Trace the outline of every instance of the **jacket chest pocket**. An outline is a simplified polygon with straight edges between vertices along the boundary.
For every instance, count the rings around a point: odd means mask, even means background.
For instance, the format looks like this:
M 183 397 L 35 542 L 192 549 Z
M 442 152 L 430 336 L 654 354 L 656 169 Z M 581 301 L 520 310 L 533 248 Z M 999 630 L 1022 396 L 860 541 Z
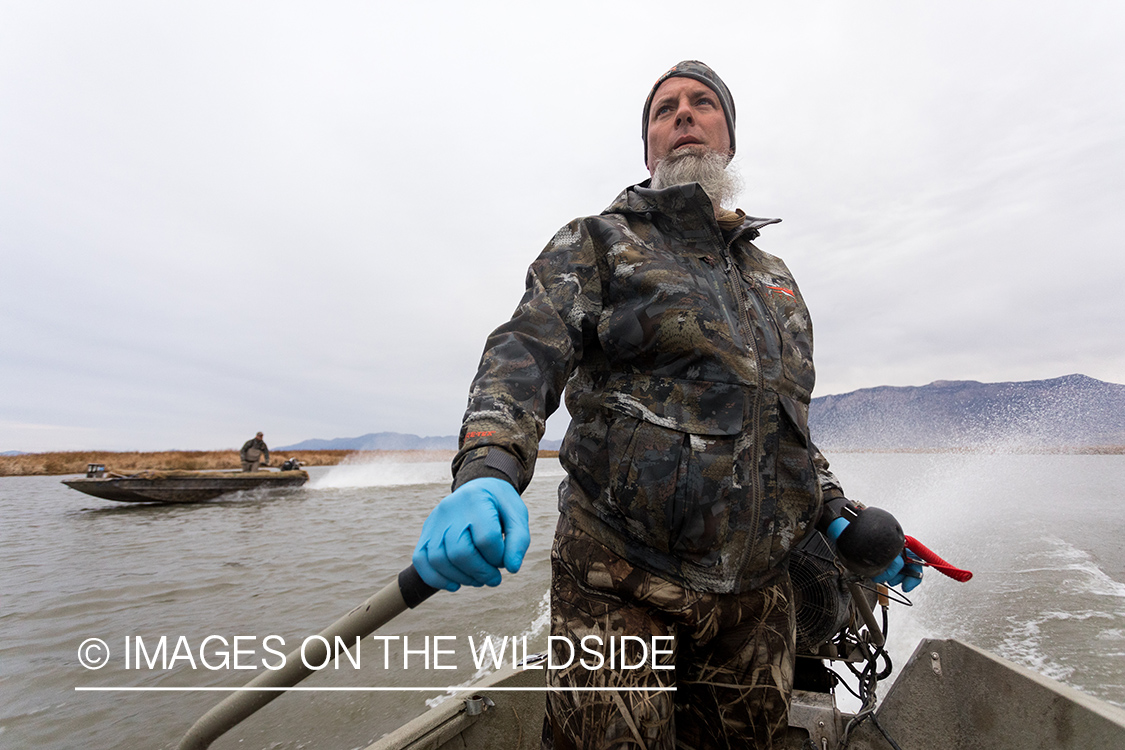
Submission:
M 628 377 L 607 388 L 609 484 L 603 497 L 606 509 L 637 543 L 708 567 L 718 563 L 730 530 L 732 509 L 741 503 L 734 502 L 736 441 L 742 430 L 746 393 L 739 386 L 647 377 Z
M 794 395 L 803 395 L 806 399 L 810 397 L 815 383 L 815 372 L 812 359 L 811 321 L 806 307 L 791 283 L 783 279 L 755 279 L 742 270 L 741 275 L 750 295 L 752 309 L 750 313 L 759 315 L 764 338 L 773 340 L 774 344 L 766 347 L 768 355 L 775 359 L 774 365 L 781 377 L 797 388 Z
M 621 367 L 670 375 L 683 374 L 675 369 L 679 363 L 703 356 L 712 357 L 731 346 L 728 337 L 718 332 L 729 330 L 737 334 L 733 324 L 735 312 L 724 284 L 716 284 L 715 268 L 688 253 L 646 249 L 643 253 L 622 251 L 613 256 L 615 264 L 610 267 L 603 310 L 599 320 L 599 343 L 610 361 Z

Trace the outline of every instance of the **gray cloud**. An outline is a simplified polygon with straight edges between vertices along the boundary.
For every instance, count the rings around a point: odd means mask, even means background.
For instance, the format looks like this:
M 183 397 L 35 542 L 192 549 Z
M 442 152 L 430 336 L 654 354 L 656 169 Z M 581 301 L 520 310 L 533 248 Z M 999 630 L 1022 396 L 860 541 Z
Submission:
M 0 326 L 0 449 L 223 447 L 263 428 L 275 443 L 386 430 L 432 434 L 455 433 L 484 338 L 515 307 L 527 264 L 564 221 L 601 210 L 623 186 L 644 178 L 638 122 L 644 95 L 658 74 L 680 58 L 702 58 L 722 73 L 739 104 L 739 164 L 749 185 L 740 204 L 751 214 L 784 217 L 759 243 L 793 268 L 816 319 L 819 394 L 945 379 L 1018 380 L 1078 373 L 1125 383 L 1120 204 L 1125 193 L 1122 55 L 1111 35 L 1125 10 L 1081 1 L 1060 16 L 1050 4 L 952 2 L 929 8 L 885 1 L 845 8 L 829 3 L 721 3 L 695 24 L 672 22 L 677 6 L 661 3 L 512 10 L 510 4 L 447 5 L 440 14 L 419 6 L 263 4 L 8 3 L 0 13 Z

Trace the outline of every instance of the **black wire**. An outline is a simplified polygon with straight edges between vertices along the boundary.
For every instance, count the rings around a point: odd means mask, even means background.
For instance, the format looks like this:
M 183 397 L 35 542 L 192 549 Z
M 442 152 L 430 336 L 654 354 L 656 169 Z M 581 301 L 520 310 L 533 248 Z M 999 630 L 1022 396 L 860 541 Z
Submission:
M 861 642 L 860 646 L 867 656 L 867 664 L 861 673 L 849 664 L 849 666 L 859 679 L 858 686 L 862 697 L 845 685 L 853 695 L 862 701 L 861 709 L 847 726 L 840 744 L 841 748 L 846 747 L 851 732 L 869 718 L 878 730 L 894 750 L 901 750 L 901 748 L 877 720 L 874 708 L 875 692 L 878 682 L 889 676 L 893 670 L 893 665 L 889 655 L 881 644 L 872 652 Z M 882 628 L 883 644 L 887 642 L 889 627 L 887 607 L 882 608 Z M 883 671 L 876 672 L 878 660 L 881 656 L 886 661 L 886 667 Z
M 885 662 L 885 668 L 876 674 L 876 681 L 882 681 L 889 677 L 893 672 L 893 663 L 888 653 L 885 649 L 885 645 L 888 640 L 889 630 L 888 607 L 881 607 L 882 613 L 882 632 L 883 644 L 878 647 L 875 653 L 876 658 L 882 657 Z
M 901 750 L 901 748 L 887 732 L 878 721 L 873 712 L 869 717 L 875 726 L 892 747 L 895 750 Z
M 824 668 L 836 677 L 839 684 L 840 684 L 851 694 L 858 699 L 863 700 L 859 694 L 851 688 L 851 686 L 833 669 L 826 667 Z
M 853 645 L 861 651 L 866 659 L 863 670 L 858 669 L 849 661 L 844 662 L 857 680 L 857 690 L 852 690 L 847 683 L 840 680 L 851 694 L 861 701 L 861 708 L 852 718 L 845 727 L 837 748 L 845 748 L 852 731 L 874 713 L 875 707 L 877 685 L 883 673 L 878 671 L 878 660 L 881 655 L 890 662 L 882 646 L 875 647 L 873 651 L 866 642 L 857 639 Z M 888 627 L 887 607 L 883 607 L 882 635 L 885 644 Z M 848 639 L 842 634 L 840 639 L 847 653 Z
M 879 653 L 883 658 L 886 665 L 884 669 L 876 675 L 876 681 L 882 681 L 888 678 L 893 672 L 894 667 L 891 659 L 888 653 L 881 648 Z
M 889 586 L 887 586 L 883 589 L 869 585 L 867 579 L 859 578 L 857 579 L 852 579 L 860 588 L 880 596 L 884 596 L 890 600 L 904 606 L 913 607 L 913 602 L 903 594 Z
M 878 721 L 873 709 L 861 714 L 857 714 L 845 729 L 844 736 L 836 748 L 846 748 L 851 733 L 865 721 L 870 720 L 884 737 L 894 750 L 902 750 L 895 740 L 891 737 Z
M 858 681 L 856 691 L 833 669 L 825 667 L 849 693 L 861 701 L 861 708 L 848 723 L 837 747 L 846 748 L 852 731 L 869 718 L 894 750 L 902 749 L 879 723 L 875 715 L 876 688 L 879 682 L 890 676 L 893 671 L 893 663 L 883 644 L 870 649 L 868 644 L 857 639 L 853 644 L 842 631 L 837 643 L 843 654 L 849 653 L 849 646 L 854 645 L 862 651 L 865 657 L 865 667 L 860 671 L 850 661 L 844 660 L 845 664 Z M 887 643 L 889 632 L 888 606 L 883 605 L 882 610 L 882 629 L 883 643 Z M 891 599 L 907 606 L 913 606 L 909 600 L 903 601 L 896 597 Z M 884 669 L 878 671 L 878 662 L 881 657 L 885 664 Z

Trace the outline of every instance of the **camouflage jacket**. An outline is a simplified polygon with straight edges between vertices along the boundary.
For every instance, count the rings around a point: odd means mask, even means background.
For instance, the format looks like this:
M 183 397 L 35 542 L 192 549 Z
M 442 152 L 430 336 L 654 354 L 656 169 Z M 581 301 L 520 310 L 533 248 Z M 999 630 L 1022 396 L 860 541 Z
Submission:
M 560 511 L 575 525 L 633 563 L 695 590 L 725 593 L 758 587 L 780 572 L 791 548 L 812 528 L 823 502 L 843 494 L 808 434 L 808 406 L 814 382 L 811 322 L 798 288 L 783 262 L 752 245 L 760 227 L 779 220 L 745 218 L 738 228 L 723 233 L 707 196 L 696 184 L 653 190 L 643 184 L 626 189 L 602 215 L 577 219 L 558 232 L 528 271 L 524 296 L 512 319 L 491 334 L 471 390 L 454 465 L 455 487 L 481 475 L 506 476 L 522 491 L 530 480 L 546 419 L 557 407 L 564 390 L 572 419 L 559 455 L 567 476 L 559 490 Z
M 268 463 L 269 457 L 269 449 L 264 441 L 255 437 L 247 441 L 242 447 L 240 451 L 240 460 L 250 462 L 257 461 L 262 459 Z

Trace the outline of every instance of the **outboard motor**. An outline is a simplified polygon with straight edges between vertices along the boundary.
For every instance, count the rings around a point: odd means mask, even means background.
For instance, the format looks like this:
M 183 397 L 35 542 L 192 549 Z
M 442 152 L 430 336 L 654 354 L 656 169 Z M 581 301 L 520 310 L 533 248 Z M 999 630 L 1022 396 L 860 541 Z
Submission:
M 820 531 L 813 531 L 793 549 L 788 564 L 793 590 L 796 623 L 797 649 L 790 726 L 806 730 L 814 747 L 846 747 L 849 734 L 862 720 L 875 719 L 876 685 L 890 676 L 894 667 L 884 647 L 888 630 L 888 611 L 892 601 L 909 606 L 909 599 L 882 584 L 875 584 L 869 579 L 883 571 L 894 557 L 905 552 L 916 562 L 933 568 L 958 581 L 968 581 L 973 573 L 953 566 L 911 536 L 905 535 L 893 515 L 878 508 L 845 508 L 841 514 L 850 521 L 833 546 Z M 845 725 L 831 697 L 839 681 L 839 674 L 827 664 L 844 665 L 857 680 L 854 692 L 863 705 Z M 876 605 L 882 609 L 881 623 L 874 613 Z
M 876 576 L 887 568 L 903 551 L 905 544 L 905 536 L 899 523 L 892 514 L 879 508 L 869 507 L 857 511 L 846 507 L 843 514 L 850 522 L 836 541 L 836 553 L 849 570 L 867 578 Z
M 282 471 L 294 471 L 299 470 L 302 464 L 298 459 L 290 457 L 282 465 L 280 469 Z

